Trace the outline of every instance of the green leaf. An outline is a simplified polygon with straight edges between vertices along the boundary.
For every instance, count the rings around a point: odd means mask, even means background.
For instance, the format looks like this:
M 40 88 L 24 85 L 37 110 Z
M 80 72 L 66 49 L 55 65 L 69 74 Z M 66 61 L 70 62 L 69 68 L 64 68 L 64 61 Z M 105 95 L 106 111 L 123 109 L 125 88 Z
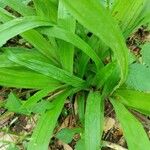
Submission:
M 25 108 L 30 114 L 32 112 L 38 101 L 42 99 L 42 98 L 46 96 L 50 93 L 55 91 L 55 90 L 60 88 L 63 86 L 47 86 L 49 87 L 46 86 L 45 88 L 39 91 L 28 99 L 28 100 L 25 101 L 20 108 L 20 110 L 24 110 Z
M 128 37 L 131 33 L 132 32 L 133 32 L 135 26 L 135 22 L 136 22 L 139 16 L 144 8 L 145 4 L 145 0 L 127 0 L 121 1 L 123 0 L 117 0 L 112 10 L 112 15 L 118 22 L 126 38 L 128 38 Z
M 14 93 L 10 93 L 9 95 L 6 103 L 5 106 L 9 111 L 16 112 L 16 111 L 22 104 L 20 100 Z
M 35 30 L 30 30 L 28 31 L 27 31 L 21 34 L 21 36 L 35 47 L 38 51 L 51 60 L 56 64 L 59 63 L 55 60 L 57 60 L 57 56 L 55 48 L 43 37 L 44 36 L 37 31 Z
M 77 96 L 77 109 L 78 107 L 77 112 L 78 110 L 79 119 L 82 125 L 84 125 L 85 113 L 85 93 L 79 93 Z
M 47 34 L 52 37 L 57 37 L 55 38 L 61 39 L 72 44 L 83 51 L 86 54 L 94 61 L 98 69 L 102 67 L 103 65 L 103 64 L 101 60 L 96 53 L 89 45 L 78 36 L 75 34 L 73 34 L 73 33 L 66 30 L 60 28 L 56 26 L 49 28 L 42 28 L 41 31 L 42 32 L 45 34 Z
M 120 79 L 119 73 L 120 74 L 118 67 L 118 66 L 115 67 L 114 65 L 114 68 L 110 71 L 109 69 L 108 74 L 111 76 L 106 75 L 102 77 L 104 78 L 102 78 L 103 80 L 101 81 L 105 80 L 105 84 L 104 85 L 102 94 L 104 98 L 105 97 L 110 96 L 115 90 L 115 88 L 118 83 Z M 107 74 L 107 72 L 105 73 Z M 113 64 L 112 65 L 113 67 Z M 112 74 L 109 74 L 110 73 Z
M 115 62 L 111 62 L 113 63 L 110 63 L 98 71 L 97 72 L 95 76 L 95 78 L 94 76 L 92 83 L 93 81 L 93 85 L 94 85 L 98 88 L 102 87 L 104 84 L 112 74 L 116 68 L 117 67 L 117 63 Z
M 53 103 L 55 107 L 42 114 L 33 133 L 27 149 L 30 150 L 46 150 L 48 147 L 48 145 L 52 136 L 53 132 L 54 129 L 58 118 L 61 112 L 64 105 L 64 103 L 67 97 L 70 95 L 71 91 L 72 90 L 66 90 L 61 94 L 56 97 L 53 101 Z
M 148 150 L 150 146 L 150 142 L 148 138 L 144 129 L 139 121 L 125 108 L 123 104 L 116 100 L 111 100 L 112 105 L 113 104 L 117 117 L 120 122 L 124 132 L 125 137 L 127 141 L 127 143 L 129 150 L 135 150 L 136 147 L 136 150 Z
M 80 140 L 77 141 L 75 146 L 75 150 L 81 150 L 85 149 L 84 135 L 82 135 Z
M 0 7 L 0 20 L 1 22 L 5 22 L 10 20 L 14 18 L 13 16 L 4 9 Z
M 9 147 L 8 146 L 7 150 L 19 150 L 19 149 L 15 144 L 11 143 Z
M 50 44 L 43 36 L 42 34 L 41 34 L 37 31 L 33 29 L 28 31 L 27 31 L 21 34 L 21 36 L 31 44 L 40 52 L 51 60 L 57 65 L 58 65 L 58 62 L 55 60 L 57 60 L 57 56 L 55 47 Z M 0 16 L 2 17 L 1 20 L 3 22 L 9 21 L 13 19 L 13 16 L 9 13 L 3 9 L 0 8 Z
M 24 88 L 30 88 L 41 89 L 46 87 L 47 85 L 56 86 L 60 85 L 60 83 L 52 78 L 46 76 L 32 71 L 28 70 L 24 68 L 20 68 L 16 67 L 18 68 L 1 68 L 0 71 L 0 85 L 3 86 L 9 87 Z
M 85 81 L 75 76 L 70 74 L 70 73 L 52 65 L 48 63 L 45 63 L 45 62 L 34 59 L 28 59 L 28 57 L 19 57 L 17 56 L 13 53 L 9 51 L 8 54 L 8 58 L 12 61 L 24 66 L 33 70 L 40 73 L 53 78 L 60 81 L 60 82 L 65 83 L 69 85 L 71 85 L 75 87 L 84 87 L 85 85 Z
M 10 93 L 6 103 L 5 106 L 9 111 L 15 112 L 21 114 L 29 115 L 32 113 L 30 112 L 36 113 L 40 113 L 44 112 L 48 109 L 50 109 L 54 106 L 48 101 L 40 101 L 42 98 L 46 96 L 50 93 L 55 91 L 56 90 L 61 88 L 65 86 L 57 86 L 59 87 L 54 86 L 50 86 L 49 88 L 49 86 L 37 92 L 26 100 L 27 101 L 20 101 L 22 100 L 17 97 L 17 96 L 12 93 Z M 38 103 L 39 100 L 40 102 Z
M 128 78 L 126 82 L 127 87 L 130 88 L 131 88 L 141 91 L 149 92 L 150 90 L 150 77 L 149 79 L 150 75 L 150 69 L 145 66 L 141 64 L 132 64 L 129 68 L 129 73 Z
M 43 100 L 39 102 L 32 108 L 31 112 L 35 113 L 36 114 L 42 114 L 47 110 L 49 110 L 53 108 L 55 106 L 53 105 L 52 104 L 52 103 L 48 101 L 44 100 Z
M 85 149 L 88 150 L 99 150 L 100 148 L 100 138 L 101 140 L 103 125 L 102 127 L 103 122 L 103 118 L 104 112 L 103 113 L 102 103 L 103 101 L 99 92 L 90 92 L 87 99 L 86 109 L 85 116 Z
M 147 44 L 143 44 L 145 45 L 143 46 L 141 51 L 142 53 L 142 57 L 143 63 L 149 67 L 150 70 L 150 56 L 149 58 L 150 54 L 150 43 L 145 43 Z
M 129 90 L 117 90 L 117 95 L 122 96 L 118 99 L 120 99 L 122 103 L 129 107 L 130 107 L 147 115 L 150 115 L 150 93 L 145 93 L 137 91 Z
M 76 128 L 68 129 L 70 128 L 65 128 L 63 129 L 56 134 L 56 138 L 57 138 L 62 141 L 66 143 L 70 143 L 73 139 L 73 137 L 75 134 L 79 134 L 81 132 L 81 128 Z
M 47 19 L 45 20 L 49 20 L 53 22 L 56 22 L 57 16 L 57 5 L 54 4 L 56 3 L 54 3 L 50 0 L 33 0 L 37 14 L 37 15 L 42 16 L 40 17 Z
M 7 56 L 3 54 L 1 55 L 0 56 L 0 68 L 2 68 L 6 67 L 4 68 L 8 67 L 12 67 L 21 66 L 9 60 Z
M 22 15 L 24 16 L 28 16 L 36 14 L 35 13 L 35 12 L 33 8 L 26 5 L 22 2 L 20 1 L 22 0 L 1 0 L 3 4 L 4 4 L 12 8 Z
M 32 16 L 28 17 L 26 17 L 14 19 L 5 23 L 1 25 L 0 26 L 0 39 L 1 37 L 0 46 L 1 46 L 7 42 L 7 40 L 8 40 L 17 35 L 31 29 L 42 26 L 51 26 L 52 24 L 38 17 Z
M 74 55 L 74 46 L 71 44 L 61 40 L 58 41 L 59 49 L 59 56 L 63 69 L 64 69 L 69 72 L 72 73 L 73 73 L 73 69 Z M 73 33 L 75 32 L 75 27 L 76 23 L 74 18 L 70 15 L 69 14 L 65 7 L 64 6 L 62 2 L 62 0 L 59 1 L 58 14 L 58 25 L 62 28 L 67 30 Z M 67 51 L 67 56 L 66 54 Z
M 93 33 L 96 35 L 113 50 L 115 57 L 118 62 L 121 72 L 121 80 L 120 84 L 122 84 L 126 79 L 128 71 L 128 50 L 125 43 L 124 39 L 118 26 L 106 9 L 101 5 L 100 1 L 96 0 L 71 0 L 73 1 L 67 0 L 65 0 L 63 1 L 66 7 L 77 20 L 88 29 Z M 109 35 L 108 33 L 109 31 Z

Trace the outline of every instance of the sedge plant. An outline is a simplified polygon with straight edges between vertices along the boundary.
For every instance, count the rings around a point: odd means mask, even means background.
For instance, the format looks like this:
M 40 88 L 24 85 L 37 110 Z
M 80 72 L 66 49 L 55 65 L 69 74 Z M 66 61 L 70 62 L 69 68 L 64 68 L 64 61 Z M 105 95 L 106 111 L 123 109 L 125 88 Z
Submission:
M 59 117 L 63 109 L 66 99 L 72 102 L 76 99 L 78 107 L 77 111 L 77 115 L 79 119 L 80 128 L 69 131 L 65 129 L 64 133 L 79 133 L 81 137 L 74 148 L 77 150 L 97 150 L 101 149 L 103 145 L 101 139 L 103 131 L 104 115 L 104 108 L 105 100 L 109 100 L 113 107 L 123 130 L 124 134 L 129 150 L 146 150 L 150 149 L 150 141 L 142 125 L 129 110 L 133 109 L 145 115 L 150 115 L 150 43 L 147 43 L 142 46 L 142 61 L 138 61 L 126 45 L 126 41 L 130 35 L 134 33 L 141 25 L 146 25 L 149 29 L 150 15 L 149 8 L 150 4 L 149 0 L 106 0 L 32 0 L 0 0 L 0 47 L 1 52 L 0 57 L 0 85 L 6 87 L 11 87 L 29 89 L 33 89 L 37 92 L 24 101 L 11 92 L 4 106 L 8 111 L 29 116 L 33 114 L 38 114 L 38 119 L 37 124 L 31 136 L 27 145 L 27 150 L 47 150 L 50 140 L 54 136 L 53 132 L 56 126 Z M 17 45 L 13 47 L 6 45 L 7 41 L 18 35 L 32 45 L 31 49 Z M 63 141 L 64 140 L 61 132 L 55 135 Z M 6 5 L 19 15 L 7 11 Z

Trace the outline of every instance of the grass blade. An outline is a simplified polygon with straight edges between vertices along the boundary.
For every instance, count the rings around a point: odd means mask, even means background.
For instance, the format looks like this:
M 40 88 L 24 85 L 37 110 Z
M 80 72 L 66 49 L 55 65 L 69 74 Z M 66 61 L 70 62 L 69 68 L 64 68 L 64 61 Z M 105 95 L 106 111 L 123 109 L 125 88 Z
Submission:
M 31 140 L 29 143 L 27 150 L 44 150 L 48 149 L 48 145 L 50 141 L 51 136 L 52 138 L 53 131 L 55 127 L 57 120 L 61 112 L 64 105 L 64 103 L 66 99 L 70 94 L 71 92 L 70 90 L 66 90 L 66 91 L 56 97 L 52 103 L 53 105 L 54 103 L 54 107 L 43 114 L 42 115 L 39 120 L 35 129 L 32 135 Z
M 150 146 L 150 142 L 148 138 L 144 129 L 139 121 L 125 108 L 123 104 L 116 100 L 111 100 L 112 105 L 113 104 L 117 117 L 120 122 L 124 132 L 125 137 L 127 141 L 127 143 L 129 150 L 135 150 L 136 147 L 136 150 L 148 150 Z M 137 137 L 139 138 L 136 138 Z
M 108 11 L 104 9 L 100 2 L 101 1 L 95 0 L 96 1 L 90 0 L 71 0 L 73 1 L 67 0 L 65 0 L 63 1 L 66 7 L 77 20 L 88 29 L 96 35 L 113 50 L 115 56 L 120 68 L 121 72 L 121 80 L 120 84 L 124 82 L 126 79 L 128 71 L 128 50 L 125 44 L 125 42 L 120 30 L 118 26 L 111 16 L 109 15 Z M 108 33 L 109 31 L 109 35 Z
M 3 4 L 4 4 L 12 8 L 22 15 L 25 16 L 30 16 L 35 14 L 35 12 L 33 8 L 26 5 L 22 2 L 19 0 L 1 0 Z
M 73 69 L 74 53 L 74 46 L 71 44 L 61 40 L 58 41 L 59 49 L 59 56 L 63 69 L 67 70 L 68 72 L 73 73 Z M 58 24 L 60 27 L 65 29 L 73 33 L 75 32 L 75 25 L 76 23 L 74 18 L 70 15 L 69 14 L 65 7 L 64 6 L 62 2 L 62 0 L 59 1 L 58 16 Z M 67 56 L 66 54 L 67 51 Z
M 127 106 L 132 108 L 143 113 L 147 115 L 150 115 L 150 93 L 146 93 L 132 90 L 117 90 L 116 94 L 119 96 L 121 96 L 120 98 L 121 102 Z
M 9 87 L 24 88 L 29 88 L 40 89 L 44 88 L 48 85 L 55 86 L 61 84 L 56 80 L 54 79 L 43 75 L 26 69 L 27 68 L 14 68 L 14 66 L 12 70 L 12 68 L 1 68 L 0 71 L 0 85 L 3 86 Z
M 51 1 L 49 0 L 33 0 L 36 10 L 38 16 L 42 16 L 41 17 L 46 19 L 47 20 L 54 22 L 56 22 L 57 16 L 57 5 Z
M 86 54 L 94 61 L 98 69 L 102 67 L 103 65 L 102 61 L 101 60 L 91 47 L 78 36 L 77 35 L 67 31 L 67 30 L 62 29 L 56 26 L 49 28 L 41 29 L 44 34 L 47 34 L 52 37 L 57 37 L 55 38 L 61 39 L 72 44 L 83 51 Z
M 30 30 L 28 31 L 27 31 L 21 34 L 21 36 L 34 46 L 37 50 L 47 57 L 51 60 L 56 64 L 58 65 L 58 62 L 55 60 L 57 60 L 57 56 L 55 48 L 43 37 L 44 36 L 37 31 L 35 30 Z
M 23 57 L 16 56 L 14 53 L 9 51 L 8 54 L 8 58 L 12 61 L 17 63 L 18 64 L 22 65 L 35 71 L 45 75 L 53 78 L 60 81 L 60 82 L 65 83 L 72 86 L 77 87 L 84 87 L 86 85 L 85 81 L 80 78 L 77 77 L 73 75 L 68 72 L 57 67 L 48 63 L 45 63 L 45 62 L 34 59 L 32 59 L 28 57 L 25 56 Z
M 0 26 L 0 39 L 1 37 L 0 46 L 1 46 L 6 43 L 6 41 L 15 36 L 28 30 L 41 26 L 51 26 L 52 24 L 43 20 L 42 19 L 38 17 L 33 16 L 31 17 L 27 17 L 19 18 L 18 20 L 18 18 L 7 22 L 1 25 Z
M 138 17 L 142 11 L 145 5 L 146 0 L 127 0 L 121 1 L 123 0 L 118 0 L 115 4 L 112 11 L 112 16 L 117 19 L 118 22 L 126 38 L 131 34 L 132 31 L 133 33 L 135 22 L 136 22 Z
M 86 109 L 85 116 L 85 149 L 88 150 L 99 150 L 100 148 L 100 139 L 102 135 L 102 131 L 103 127 L 102 128 L 103 116 L 102 99 L 100 93 L 98 92 L 90 92 L 87 99 Z
M 55 91 L 55 90 L 60 88 L 61 87 L 63 86 L 49 86 L 47 87 L 46 87 L 43 89 L 39 91 L 28 99 L 28 100 L 24 102 L 20 109 L 24 109 L 22 110 L 26 109 L 29 113 L 31 113 L 33 108 L 34 108 L 38 101 L 42 99 L 42 98 L 46 96 L 50 93 Z

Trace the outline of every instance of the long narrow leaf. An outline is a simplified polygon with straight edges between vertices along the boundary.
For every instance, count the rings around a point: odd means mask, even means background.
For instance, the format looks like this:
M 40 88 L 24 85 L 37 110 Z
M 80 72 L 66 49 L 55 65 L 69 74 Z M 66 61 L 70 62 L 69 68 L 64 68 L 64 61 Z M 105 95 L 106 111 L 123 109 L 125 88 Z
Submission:
M 128 71 L 128 50 L 125 44 L 125 42 L 122 35 L 120 30 L 118 26 L 111 16 L 110 15 L 107 10 L 105 10 L 99 0 L 71 0 L 73 1 L 67 0 L 65 0 L 63 1 L 66 7 L 77 20 L 83 25 L 96 35 L 105 43 L 112 49 L 118 62 L 121 72 L 121 80 L 120 84 L 122 84 L 126 79 Z M 108 33 L 109 31 L 109 35 Z
M 103 114 L 102 101 L 103 101 L 99 92 L 92 92 L 88 95 L 86 107 L 85 120 L 85 149 L 88 150 L 99 150 L 100 148 L 100 139 L 102 135 L 102 130 Z
M 54 128 L 56 124 L 58 118 L 62 110 L 64 103 L 66 99 L 70 94 L 71 91 L 70 90 L 66 90 L 66 91 L 59 95 L 57 97 L 52 103 L 53 103 L 55 107 L 54 107 L 43 114 L 42 115 L 39 120 L 35 129 L 32 135 L 31 140 L 29 144 L 27 149 L 30 150 L 44 150 L 48 149 L 48 145 L 52 136 Z
M 44 88 L 48 85 L 55 86 L 60 85 L 58 81 L 54 80 L 54 79 L 32 71 L 27 70 L 27 69 L 20 67 L 22 68 L 12 68 L 14 69 L 8 68 L 1 68 L 0 71 L 0 85 L 3 86 L 11 87 L 22 88 L 31 88 L 40 89 Z
M 134 28 L 133 28 L 136 21 L 138 17 L 142 11 L 145 5 L 146 0 L 127 0 L 121 1 L 123 0 L 118 0 L 114 6 L 112 12 L 113 17 L 116 18 L 122 30 L 123 31 L 126 38 L 130 35 Z
M 71 73 L 73 73 L 73 69 L 74 53 L 74 46 L 71 44 L 61 40 L 59 40 L 59 54 L 61 63 L 63 68 Z M 70 16 L 68 12 L 64 6 L 62 2 L 62 0 L 59 1 L 58 18 L 58 25 L 63 28 L 73 33 L 75 32 L 75 25 L 76 23 L 74 18 L 71 15 Z M 67 52 L 67 56 L 66 54 Z
M 35 107 L 36 103 L 44 97 L 48 95 L 50 93 L 55 91 L 55 90 L 60 88 L 62 86 L 49 86 L 47 87 L 46 87 L 43 89 L 39 91 L 28 99 L 28 100 L 24 102 L 20 109 L 24 109 L 23 110 L 25 109 L 29 112 L 31 113 L 32 109 Z
M 35 13 L 35 12 L 33 8 L 26 5 L 20 0 L 1 0 L 2 3 L 12 8 L 22 15 L 24 16 L 28 16 L 36 14 Z
M 66 30 L 60 28 L 56 26 L 49 28 L 41 29 L 44 34 L 47 34 L 52 37 L 57 37 L 55 38 L 61 39 L 72 44 L 83 51 L 86 54 L 94 61 L 98 69 L 104 66 L 103 65 L 103 64 L 101 60 L 91 47 L 84 41 L 78 36 L 77 35 L 70 32 Z
M 37 15 L 42 17 L 46 19 L 47 20 L 49 20 L 53 22 L 56 22 L 57 16 L 57 5 L 55 4 L 50 0 L 33 0 L 37 14 Z
M 125 105 L 134 109 L 143 113 L 147 115 L 150 115 L 150 93 L 146 93 L 137 91 L 129 90 L 117 90 L 117 95 L 119 94 L 121 102 L 125 104 Z
M 52 24 L 46 21 L 45 21 L 38 17 L 33 16 L 31 17 L 27 17 L 19 18 L 18 20 L 18 18 L 7 22 L 1 25 L 0 26 L 0 39 L 1 37 L 0 46 L 1 46 L 7 42 L 7 40 L 8 40 L 13 37 L 28 30 L 41 26 L 51 26 Z
M 21 36 L 31 44 L 40 52 L 50 59 L 51 60 L 57 65 L 58 65 L 57 58 L 55 47 L 54 47 L 44 38 L 42 34 L 41 34 L 37 31 L 33 29 L 28 31 L 27 31 L 21 34 Z M 0 9 L 0 18 L 1 16 L 0 20 L 5 23 L 7 21 L 9 21 L 15 18 L 9 13 L 5 10 L 1 8 Z
M 33 70 L 40 73 L 53 78 L 60 81 L 60 82 L 65 83 L 69 85 L 71 85 L 75 87 L 84 87 L 86 83 L 85 82 L 85 81 L 80 78 L 77 77 L 73 75 L 68 72 L 57 67 L 48 63 L 45 63 L 45 62 L 34 59 L 27 59 L 29 58 L 25 56 L 23 57 L 19 57 L 14 54 L 14 53 L 9 51 L 8 54 L 8 58 L 12 61 L 24 66 Z
M 124 132 L 125 137 L 127 141 L 127 143 L 129 150 L 148 150 L 150 146 L 150 142 L 148 138 L 144 129 L 139 121 L 125 108 L 123 104 L 116 100 L 111 100 L 112 105 L 113 104 L 115 111 L 117 115 L 117 117 L 120 122 Z

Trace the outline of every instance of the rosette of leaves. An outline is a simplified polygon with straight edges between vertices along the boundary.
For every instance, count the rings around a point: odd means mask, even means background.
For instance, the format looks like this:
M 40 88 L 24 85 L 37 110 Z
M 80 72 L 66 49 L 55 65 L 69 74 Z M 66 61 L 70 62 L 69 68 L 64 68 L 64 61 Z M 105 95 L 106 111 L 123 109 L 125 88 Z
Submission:
M 150 18 L 149 5 L 149 1 L 145 0 L 116 0 L 112 1 L 88 0 L 33 0 L 33 2 L 22 0 L 0 0 L 0 45 L 1 49 L 0 60 L 0 86 L 30 89 L 38 90 L 37 92 L 26 100 L 21 100 L 12 93 L 10 94 L 4 107 L 13 112 L 28 115 L 35 113 L 39 114 L 39 119 L 27 147 L 28 150 L 44 150 L 48 149 L 48 145 L 53 135 L 53 131 L 57 123 L 58 118 L 62 111 L 66 99 L 72 101 L 76 96 L 78 103 L 78 107 L 77 111 L 81 128 L 82 130 L 72 131 L 72 133 L 77 132 L 81 134 L 81 139 L 77 142 L 76 149 L 96 150 L 101 149 L 102 145 L 101 138 L 103 130 L 104 108 L 104 103 L 107 98 L 113 105 L 117 117 L 123 129 L 129 150 L 148 150 L 150 146 L 150 141 L 140 122 L 130 113 L 129 109 L 135 110 L 146 115 L 150 115 L 150 84 L 149 80 L 150 72 L 149 66 L 150 62 L 149 54 L 150 48 L 149 44 L 144 46 L 142 52 L 142 63 L 137 62 L 129 50 L 126 45 L 126 40 L 136 29 L 142 25 L 149 27 Z M 17 45 L 14 47 L 6 46 L 5 42 L 18 35 L 32 45 L 32 48 L 28 48 Z M 6 10 L 6 6 L 17 12 L 18 16 Z M 52 95 L 50 100 L 44 99 L 49 93 Z

